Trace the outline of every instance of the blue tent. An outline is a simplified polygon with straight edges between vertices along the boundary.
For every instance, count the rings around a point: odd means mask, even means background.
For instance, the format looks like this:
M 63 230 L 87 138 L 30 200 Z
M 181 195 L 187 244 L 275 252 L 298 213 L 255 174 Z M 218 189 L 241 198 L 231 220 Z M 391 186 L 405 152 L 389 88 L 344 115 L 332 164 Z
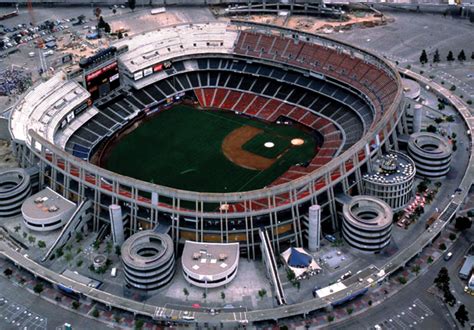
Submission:
M 288 260 L 288 265 L 292 267 L 303 268 L 305 268 L 309 266 L 311 262 L 312 258 L 312 257 L 295 249 L 296 248 L 291 248 L 290 254 Z

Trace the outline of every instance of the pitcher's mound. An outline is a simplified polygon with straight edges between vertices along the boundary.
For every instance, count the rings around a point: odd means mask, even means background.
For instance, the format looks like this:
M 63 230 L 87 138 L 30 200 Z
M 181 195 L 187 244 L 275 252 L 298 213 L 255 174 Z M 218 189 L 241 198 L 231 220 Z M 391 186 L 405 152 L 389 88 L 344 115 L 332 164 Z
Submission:
M 291 144 L 294 146 L 299 146 L 304 144 L 304 140 L 299 138 L 295 138 L 291 140 Z

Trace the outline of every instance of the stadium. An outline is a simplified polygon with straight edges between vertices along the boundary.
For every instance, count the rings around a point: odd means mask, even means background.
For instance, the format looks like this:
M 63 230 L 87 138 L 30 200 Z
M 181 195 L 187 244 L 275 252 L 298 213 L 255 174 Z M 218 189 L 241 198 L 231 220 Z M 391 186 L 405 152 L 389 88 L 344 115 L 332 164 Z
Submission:
M 330 233 L 342 228 L 337 214 L 342 211 L 343 195 L 357 195 L 363 192 L 363 175 L 369 170 L 372 159 L 383 152 L 398 149 L 397 135 L 407 133 L 400 75 L 389 62 L 365 50 L 327 37 L 270 25 L 236 21 L 174 25 L 120 40 L 111 47 L 81 62 L 78 71 L 56 73 L 51 79 L 34 87 L 11 112 L 10 125 L 16 156 L 23 168 L 38 163 L 40 186 L 47 186 L 72 201 L 91 200 L 93 205 L 93 231 L 105 231 L 110 225 L 108 206 L 115 203 L 122 207 L 128 234 L 159 227 L 170 234 L 176 249 L 182 248 L 186 240 L 217 243 L 240 243 L 240 254 L 254 259 L 260 252 L 259 228 L 266 228 L 277 254 L 291 245 L 303 246 L 307 239 L 306 220 L 309 206 L 316 203 L 322 207 L 321 219 L 323 232 Z

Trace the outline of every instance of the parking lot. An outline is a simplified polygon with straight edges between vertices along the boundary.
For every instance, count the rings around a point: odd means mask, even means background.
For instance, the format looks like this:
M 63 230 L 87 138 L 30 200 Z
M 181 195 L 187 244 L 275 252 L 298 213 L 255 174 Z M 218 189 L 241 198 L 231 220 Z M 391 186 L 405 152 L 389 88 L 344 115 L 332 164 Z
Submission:
M 43 329 L 47 329 L 47 319 L 41 316 L 30 311 L 24 306 L 11 301 L 4 297 L 0 295 L 0 329 L 26 329 L 30 330 Z
M 386 318 L 382 320 L 369 329 L 398 329 L 419 328 L 423 328 L 422 322 L 434 314 L 420 299 L 415 299 L 411 305 L 404 308 L 392 314 L 389 314 Z

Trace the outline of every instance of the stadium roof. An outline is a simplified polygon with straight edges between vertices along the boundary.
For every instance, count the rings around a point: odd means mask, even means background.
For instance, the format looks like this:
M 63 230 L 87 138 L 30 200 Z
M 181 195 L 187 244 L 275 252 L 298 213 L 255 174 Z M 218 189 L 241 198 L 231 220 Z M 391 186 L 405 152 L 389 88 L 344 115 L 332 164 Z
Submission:
M 54 133 L 64 118 L 77 106 L 88 99 L 91 95 L 78 83 L 72 80 L 67 80 L 64 72 L 60 71 L 47 81 L 33 88 L 29 92 L 16 106 L 13 110 L 11 117 L 11 131 L 13 139 L 24 141 L 27 139 L 29 129 L 33 129 L 48 140 L 54 142 Z
M 155 64 L 162 62 L 181 55 L 187 55 L 207 53 L 231 53 L 238 35 L 237 31 L 229 30 L 229 23 L 221 22 L 215 22 L 211 23 L 191 24 L 184 24 L 155 30 L 131 37 L 126 39 L 122 39 L 113 46 L 119 47 L 124 45 L 128 45 L 129 51 L 120 56 L 120 60 L 127 70 L 132 73 L 135 73 L 148 68 Z

